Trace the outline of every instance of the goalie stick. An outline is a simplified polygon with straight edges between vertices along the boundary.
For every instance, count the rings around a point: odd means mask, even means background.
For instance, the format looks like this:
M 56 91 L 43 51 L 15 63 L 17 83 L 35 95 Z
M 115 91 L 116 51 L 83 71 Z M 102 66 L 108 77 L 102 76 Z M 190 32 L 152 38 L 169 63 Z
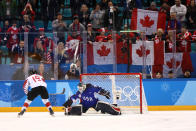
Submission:
M 58 93 L 52 93 L 48 95 L 55 95 L 64 94 L 65 92 L 65 88 L 63 88 L 62 92 Z

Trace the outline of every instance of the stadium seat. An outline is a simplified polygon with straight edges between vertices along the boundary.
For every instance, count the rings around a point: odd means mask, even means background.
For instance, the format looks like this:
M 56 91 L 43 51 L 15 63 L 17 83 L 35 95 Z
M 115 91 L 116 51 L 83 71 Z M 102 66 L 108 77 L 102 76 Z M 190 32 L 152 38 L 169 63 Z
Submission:
M 128 22 L 129 22 L 128 25 L 132 24 L 131 23 L 131 19 L 128 19 Z M 124 19 L 124 24 L 127 24 L 127 18 L 125 21 Z M 122 26 L 124 27 L 123 23 Z
M 45 35 L 49 38 L 53 39 L 53 33 L 51 32 L 49 33 L 45 33 Z
M 161 6 L 160 3 L 161 5 L 161 1 L 160 0 L 156 0 L 156 1 L 157 6 Z
M 196 53 L 196 47 L 195 43 L 191 43 L 191 46 L 192 52 Z
M 120 3 L 120 0 L 112 0 L 113 3 L 116 4 Z
M 118 7 L 119 11 L 119 16 L 123 16 L 123 12 L 124 8 L 122 7 Z
M 10 58 L 6 57 L 8 58 L 2 57 L 1 59 L 1 63 L 4 64 L 10 65 L 11 62 Z
M 93 8 L 89 8 L 89 11 L 92 12 Z
M 96 0 L 97 3 L 100 3 L 102 1 L 100 0 Z
M 3 22 L 0 21 L 0 28 L 4 27 L 3 26 Z
M 43 23 L 44 22 L 40 20 L 36 20 L 35 22 L 34 20 L 34 24 L 36 28 L 36 29 L 43 28 L 44 27 Z
M 71 9 L 70 8 L 66 8 L 62 10 L 61 11 L 61 12 L 64 18 L 65 17 L 71 17 L 72 16 Z
M 70 4 L 70 0 L 65 0 L 64 3 L 65 6 L 69 6 Z
M 52 30 L 52 21 L 49 21 L 48 24 L 48 30 Z
M 66 31 L 65 35 L 65 39 L 66 41 L 68 37 L 68 33 Z
M 65 21 L 67 25 L 68 28 L 69 26 L 72 22 L 72 20 L 65 20 Z

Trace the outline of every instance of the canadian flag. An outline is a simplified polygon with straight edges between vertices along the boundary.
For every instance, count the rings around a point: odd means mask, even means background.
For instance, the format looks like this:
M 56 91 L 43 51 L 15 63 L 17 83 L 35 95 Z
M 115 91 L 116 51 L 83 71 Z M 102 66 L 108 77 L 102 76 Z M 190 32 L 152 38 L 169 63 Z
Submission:
M 114 45 L 112 43 L 106 42 L 93 42 L 93 44 L 88 44 L 87 47 L 87 61 L 88 65 L 96 64 L 97 65 L 113 64 L 114 64 Z
M 146 10 L 138 9 L 134 9 L 132 13 L 131 24 L 131 28 L 132 30 L 136 30 L 145 31 L 146 33 L 146 35 L 151 35 L 152 33 L 156 33 L 158 28 L 163 28 L 161 29 L 165 30 L 166 20 L 166 14 L 161 12 Z
M 129 50 L 130 54 L 132 54 L 132 44 L 129 44 L 129 48 L 128 47 L 127 48 L 127 43 L 119 42 L 116 44 L 116 50 L 117 58 L 116 56 L 117 60 L 117 64 L 128 64 L 128 53 L 127 52 L 123 51 L 122 52 L 123 48 L 126 48 L 127 50 L 126 51 L 128 51 L 128 49 L 130 49 Z M 129 56 L 129 62 L 132 63 L 132 58 L 133 57 Z
M 138 40 L 137 39 L 136 44 L 130 44 L 129 47 L 130 56 L 129 61 L 130 59 L 130 64 L 135 65 L 156 65 L 154 64 L 163 65 L 164 63 L 164 43 L 161 41 L 156 42 L 154 41 L 144 41 Z M 117 43 L 117 48 L 116 46 L 117 52 L 117 64 L 127 64 L 128 59 L 127 52 L 122 52 L 122 47 L 126 47 L 127 49 L 127 45 L 120 42 L 121 43 Z
M 164 78 L 168 78 L 168 75 L 169 71 L 173 71 L 176 75 L 176 77 L 180 76 L 181 75 L 187 70 L 190 70 L 188 71 L 193 72 L 193 68 L 191 60 L 190 53 L 165 53 L 164 56 L 164 65 L 157 65 L 159 66 L 155 65 L 153 67 L 153 74 L 155 74 L 157 72 L 162 72 Z
M 153 65 L 154 63 L 154 45 L 153 41 L 137 41 L 135 45 L 134 43 L 132 46 L 132 64 L 135 65 Z
M 66 52 L 70 59 L 71 58 L 73 61 L 74 59 L 74 63 L 75 62 L 78 56 L 79 52 L 79 46 L 80 40 L 76 39 L 71 39 L 73 40 L 68 41 L 65 46 L 65 50 Z
M 87 64 L 89 65 L 98 64 L 96 65 L 112 64 L 116 63 L 117 62 L 117 64 L 127 64 L 128 59 L 127 52 L 122 53 L 122 47 L 125 46 L 122 42 L 117 44 L 116 47 L 116 52 L 114 52 L 114 45 L 110 43 L 102 42 L 104 43 L 95 42 L 92 44 L 87 44 Z M 156 51 L 156 48 L 157 44 L 154 44 L 154 41 L 142 41 L 138 40 L 140 41 L 136 41 L 136 44 L 131 44 L 129 48 L 130 56 L 130 64 L 135 65 L 153 65 L 157 63 L 164 63 L 164 58 L 155 59 L 154 59 L 158 51 Z M 160 52 L 158 54 L 161 58 L 162 56 L 164 57 L 164 52 Z M 159 50 L 163 50 L 164 46 L 159 46 Z M 114 61 L 115 53 L 116 55 L 117 60 L 116 62 Z
M 182 70 L 181 66 L 183 59 L 183 53 L 174 53 L 176 54 L 172 53 L 165 53 L 165 61 L 163 67 L 163 76 L 164 78 L 168 78 L 168 72 L 172 70 L 173 71 L 175 71 L 177 76 L 181 75 L 182 74 Z

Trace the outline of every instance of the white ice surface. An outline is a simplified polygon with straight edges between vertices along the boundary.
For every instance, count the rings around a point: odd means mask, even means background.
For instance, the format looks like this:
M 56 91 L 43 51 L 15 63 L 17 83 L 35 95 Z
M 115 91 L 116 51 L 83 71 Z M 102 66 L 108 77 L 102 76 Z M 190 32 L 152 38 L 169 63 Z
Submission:
M 35 113 L 26 112 L 21 118 L 17 118 L 17 113 L 0 113 L 0 131 L 196 131 L 196 111 L 164 111 L 160 112 L 156 111 L 157 112 L 150 112 L 146 114 L 128 114 L 120 116 L 103 115 L 97 114 L 86 114 L 82 116 L 64 116 L 63 112 L 56 112 L 55 117 L 51 117 L 48 112 L 33 112 Z

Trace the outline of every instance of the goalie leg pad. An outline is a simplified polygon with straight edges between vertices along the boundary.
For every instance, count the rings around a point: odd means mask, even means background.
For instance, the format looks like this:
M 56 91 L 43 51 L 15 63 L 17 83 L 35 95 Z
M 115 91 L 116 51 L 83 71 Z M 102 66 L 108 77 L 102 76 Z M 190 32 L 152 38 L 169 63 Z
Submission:
M 82 115 L 82 105 L 78 105 L 70 107 L 70 109 L 68 109 L 68 115 Z M 65 114 L 67 114 L 66 111 Z
M 121 111 L 119 107 L 112 105 L 109 104 L 104 102 L 98 101 L 97 105 L 96 106 L 96 110 L 101 110 L 101 112 L 106 113 L 113 115 L 121 115 Z

